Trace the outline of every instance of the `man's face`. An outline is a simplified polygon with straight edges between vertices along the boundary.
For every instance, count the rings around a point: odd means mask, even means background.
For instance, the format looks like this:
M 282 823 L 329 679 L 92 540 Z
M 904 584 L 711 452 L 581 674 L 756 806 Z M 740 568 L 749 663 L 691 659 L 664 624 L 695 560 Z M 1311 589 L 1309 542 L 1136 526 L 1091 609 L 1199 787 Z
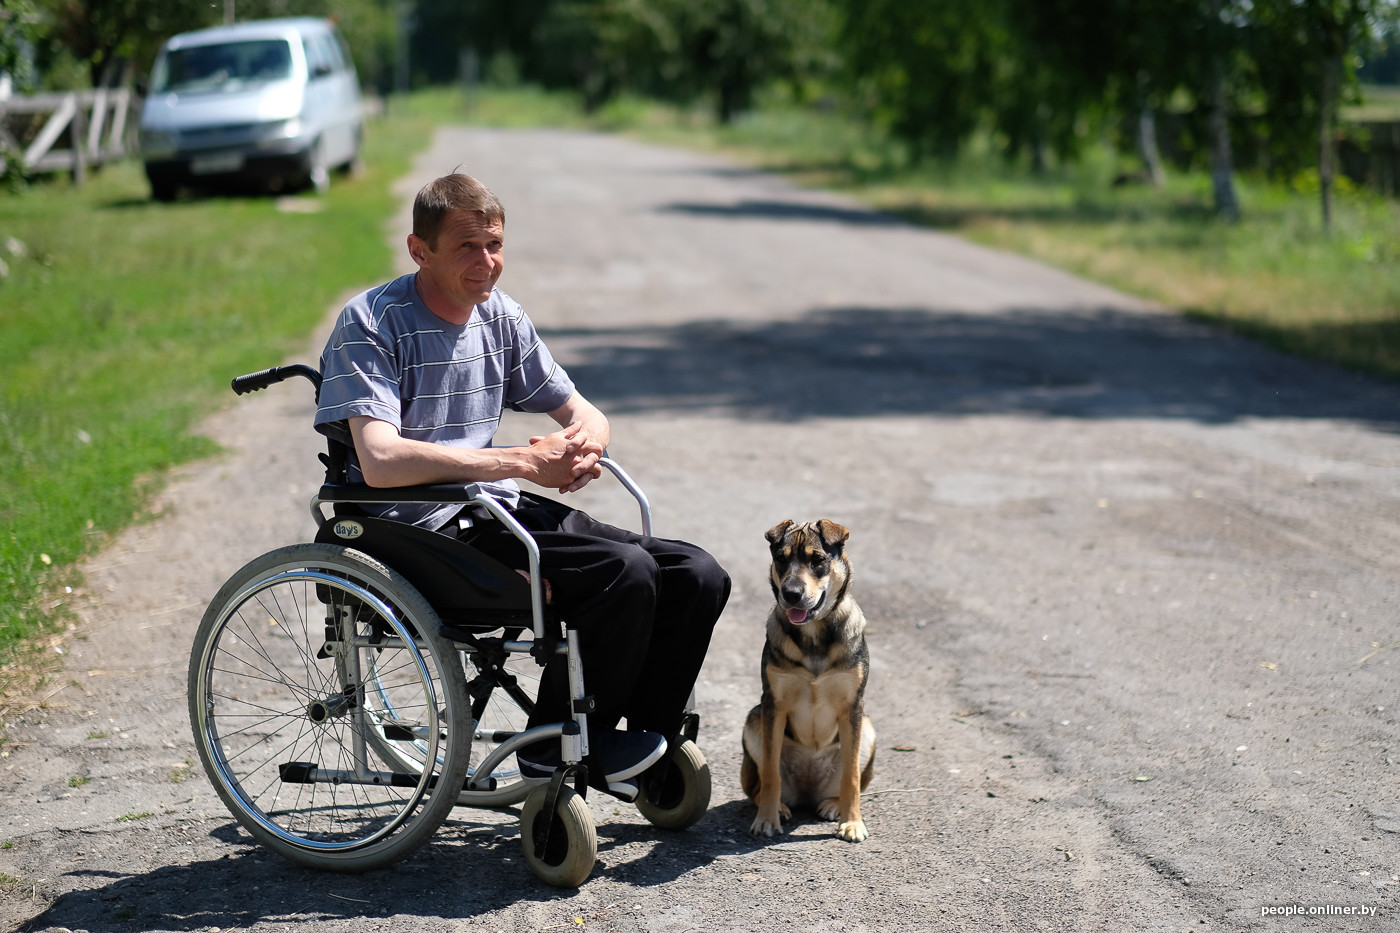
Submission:
M 420 269 L 421 283 L 425 285 L 430 306 L 440 302 L 451 306 L 452 311 L 469 314 L 472 308 L 488 299 L 503 270 L 503 225 L 498 222 L 486 222 L 475 212 L 451 211 L 438 234 L 435 249 L 419 238 L 410 236 L 410 253 Z

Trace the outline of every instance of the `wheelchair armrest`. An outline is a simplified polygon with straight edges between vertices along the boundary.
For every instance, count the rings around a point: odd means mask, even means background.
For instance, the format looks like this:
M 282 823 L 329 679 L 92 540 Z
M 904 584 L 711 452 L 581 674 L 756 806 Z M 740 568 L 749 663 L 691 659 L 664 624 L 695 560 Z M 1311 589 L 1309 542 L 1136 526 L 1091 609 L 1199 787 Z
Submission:
M 634 498 L 640 507 L 641 517 L 642 533 L 647 536 L 652 536 L 652 519 L 649 501 L 642 489 L 622 467 L 613 459 L 609 457 L 605 451 L 603 456 L 599 461 L 600 465 L 606 468 L 624 487 Z
M 481 493 L 476 483 L 462 484 L 440 484 L 398 487 L 374 487 L 363 484 L 326 483 L 321 486 L 318 497 L 321 502 L 336 503 L 461 503 L 476 501 Z

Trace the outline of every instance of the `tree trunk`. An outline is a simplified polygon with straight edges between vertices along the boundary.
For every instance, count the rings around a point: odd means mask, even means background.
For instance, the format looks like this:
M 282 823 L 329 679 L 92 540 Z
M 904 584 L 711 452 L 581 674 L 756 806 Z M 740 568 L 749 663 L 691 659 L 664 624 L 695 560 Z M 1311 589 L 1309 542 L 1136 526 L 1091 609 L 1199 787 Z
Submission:
M 1137 128 L 1137 148 L 1149 180 L 1154 187 L 1162 187 L 1165 183 L 1165 173 L 1156 136 L 1154 115 L 1148 91 L 1149 78 L 1147 72 L 1139 72 L 1137 100 L 1138 113 Z
M 1218 38 L 1212 42 L 1208 92 L 1209 106 L 1209 128 L 1211 139 L 1211 172 L 1216 214 L 1230 222 L 1240 219 L 1240 210 L 1233 183 L 1233 163 L 1229 127 L 1225 75 L 1226 68 L 1224 43 Z M 1218 34 L 1220 27 L 1221 0 L 1209 0 L 1207 7 L 1210 20 L 1208 28 Z
M 1323 232 L 1330 235 L 1332 213 L 1331 195 L 1334 177 L 1335 151 L 1335 115 L 1342 64 L 1340 57 L 1330 55 L 1323 64 L 1323 81 L 1319 112 L 1319 184 Z
M 1159 188 L 1165 184 L 1165 174 L 1155 132 L 1155 120 L 1152 110 L 1144 105 L 1139 112 L 1137 134 L 1138 150 L 1148 177 L 1152 185 Z
M 1047 132 L 1050 114 L 1050 106 L 1042 101 L 1036 108 L 1031 151 L 1031 168 L 1033 175 L 1039 177 L 1044 175 L 1048 169 L 1049 159 L 1049 148 L 1047 140 Z

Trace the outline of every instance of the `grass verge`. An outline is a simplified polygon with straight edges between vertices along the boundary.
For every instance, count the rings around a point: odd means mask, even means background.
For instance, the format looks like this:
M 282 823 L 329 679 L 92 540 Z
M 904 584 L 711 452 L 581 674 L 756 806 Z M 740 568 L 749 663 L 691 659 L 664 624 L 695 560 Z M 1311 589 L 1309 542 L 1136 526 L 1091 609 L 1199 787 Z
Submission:
M 442 119 L 461 119 L 460 102 L 438 93 L 401 99 L 367 126 L 363 173 L 337 178 L 324 198 L 208 197 L 163 204 L 151 201 L 139 163 L 115 163 L 76 188 L 61 177 L 40 181 L 20 192 L 0 194 L 0 413 L 0 710 L 33 694 L 67 622 L 71 593 L 81 585 L 75 565 L 121 529 L 141 519 L 170 467 L 212 453 L 216 443 L 189 432 L 196 420 L 233 399 L 226 389 L 231 376 L 268 365 L 296 349 L 339 296 L 389 275 L 393 259 L 383 225 L 399 204 L 390 189 Z

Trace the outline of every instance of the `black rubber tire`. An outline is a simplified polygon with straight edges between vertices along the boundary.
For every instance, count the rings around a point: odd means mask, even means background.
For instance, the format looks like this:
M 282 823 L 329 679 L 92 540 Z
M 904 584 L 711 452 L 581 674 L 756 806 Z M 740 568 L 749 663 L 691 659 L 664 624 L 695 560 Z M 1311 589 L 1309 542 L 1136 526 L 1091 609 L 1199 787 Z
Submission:
M 658 828 L 674 831 L 687 829 L 701 818 L 708 809 L 712 791 L 711 775 L 706 759 L 694 742 L 685 739 L 670 752 L 666 759 L 667 769 L 659 776 L 646 775 L 642 782 L 641 793 L 636 802 L 638 809 L 647 820 Z
M 585 800 L 570 787 L 562 788 L 558 797 L 547 850 L 541 855 L 537 855 L 536 829 L 542 818 L 548 786 L 539 786 L 530 792 L 522 808 L 520 833 L 526 861 L 539 879 L 552 886 L 564 888 L 575 888 L 590 876 L 597 859 L 597 840 L 595 826 Z

